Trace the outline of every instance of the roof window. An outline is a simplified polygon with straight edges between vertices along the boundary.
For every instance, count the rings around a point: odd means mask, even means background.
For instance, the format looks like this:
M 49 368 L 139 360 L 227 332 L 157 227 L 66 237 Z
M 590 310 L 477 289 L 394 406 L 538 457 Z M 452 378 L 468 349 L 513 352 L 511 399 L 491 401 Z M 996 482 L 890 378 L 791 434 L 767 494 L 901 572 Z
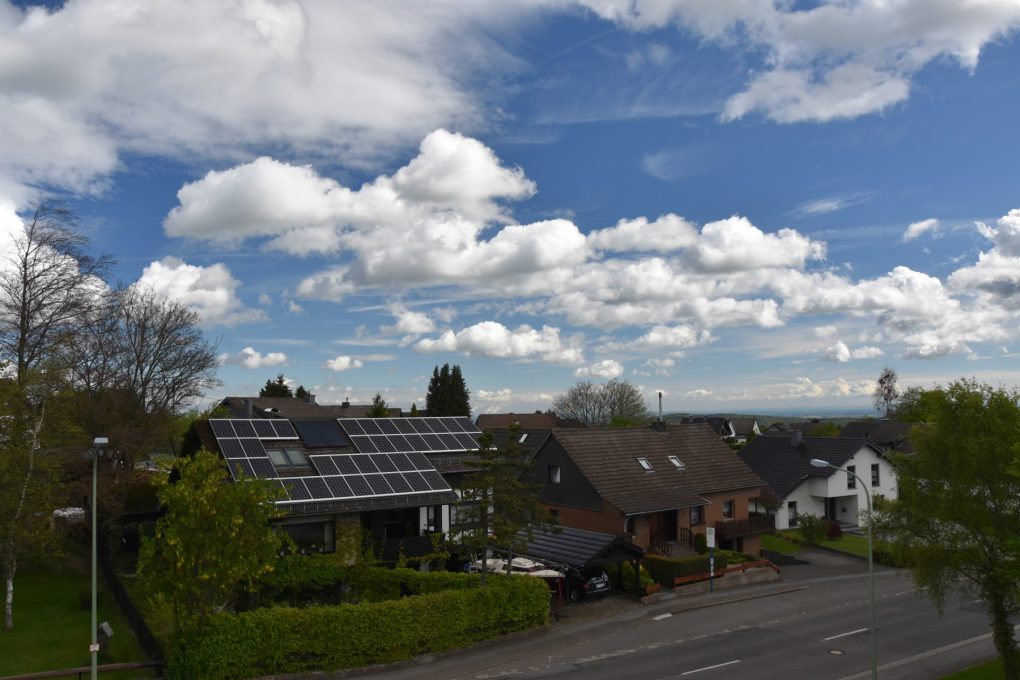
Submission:
M 637 460 L 638 464 L 647 472 L 652 472 L 654 471 L 652 466 L 648 459 L 644 457 L 638 457 Z
M 686 467 L 684 463 L 675 455 L 671 455 L 667 457 L 668 461 L 673 464 L 677 471 L 683 471 Z
M 520 443 L 524 443 L 528 436 L 528 433 L 525 433 L 521 434 L 519 439 L 518 442 Z

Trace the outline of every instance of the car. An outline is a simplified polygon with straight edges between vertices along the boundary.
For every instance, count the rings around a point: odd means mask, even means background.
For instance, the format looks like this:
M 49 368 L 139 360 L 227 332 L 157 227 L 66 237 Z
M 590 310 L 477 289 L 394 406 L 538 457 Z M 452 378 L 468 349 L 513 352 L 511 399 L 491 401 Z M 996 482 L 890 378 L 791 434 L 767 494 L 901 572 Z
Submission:
M 611 590 L 608 574 L 600 567 L 584 569 L 568 569 L 567 574 L 567 584 L 568 596 L 571 602 L 577 602 L 584 598 L 602 596 Z

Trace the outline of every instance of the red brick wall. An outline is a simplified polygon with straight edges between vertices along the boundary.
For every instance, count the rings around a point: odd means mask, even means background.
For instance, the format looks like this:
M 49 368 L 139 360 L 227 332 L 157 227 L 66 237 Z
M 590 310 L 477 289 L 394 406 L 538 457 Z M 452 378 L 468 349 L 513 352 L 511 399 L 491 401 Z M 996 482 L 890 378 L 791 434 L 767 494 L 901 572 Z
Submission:
M 624 531 L 624 516 L 612 506 L 603 502 L 602 511 L 596 511 L 545 504 L 545 508 L 559 511 L 559 523 L 563 526 L 601 532 L 613 535 L 621 535 Z

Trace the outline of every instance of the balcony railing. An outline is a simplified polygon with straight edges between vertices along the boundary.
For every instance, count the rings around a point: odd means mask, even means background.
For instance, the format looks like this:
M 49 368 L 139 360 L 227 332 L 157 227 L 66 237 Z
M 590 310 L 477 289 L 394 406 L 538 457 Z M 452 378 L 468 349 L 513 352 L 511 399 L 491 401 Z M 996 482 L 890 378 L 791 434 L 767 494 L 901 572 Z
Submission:
M 728 539 L 768 532 L 775 529 L 775 519 L 773 515 L 752 515 L 745 519 L 729 519 L 716 522 L 715 526 L 717 539 Z

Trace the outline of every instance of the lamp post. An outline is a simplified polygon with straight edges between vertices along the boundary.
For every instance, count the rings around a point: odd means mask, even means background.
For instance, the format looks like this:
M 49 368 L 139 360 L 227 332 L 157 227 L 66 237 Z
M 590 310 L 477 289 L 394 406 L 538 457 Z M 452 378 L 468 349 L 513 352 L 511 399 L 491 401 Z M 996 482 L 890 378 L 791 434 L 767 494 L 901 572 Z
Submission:
M 92 448 L 93 466 L 91 507 L 92 521 L 91 588 L 91 642 L 90 646 L 91 662 L 91 680 L 96 680 L 98 675 L 98 657 L 99 645 L 97 639 L 97 506 L 97 490 L 98 460 L 102 452 L 108 450 L 109 444 L 107 437 L 95 437 Z
M 876 623 L 873 554 L 872 529 L 872 506 L 870 493 L 864 480 L 854 472 L 844 468 L 836 466 L 824 460 L 818 459 L 811 459 L 810 464 L 816 467 L 832 469 L 845 472 L 858 480 L 866 496 L 868 525 L 867 530 L 868 571 L 869 587 L 869 627 L 871 676 L 872 680 L 877 679 Z

